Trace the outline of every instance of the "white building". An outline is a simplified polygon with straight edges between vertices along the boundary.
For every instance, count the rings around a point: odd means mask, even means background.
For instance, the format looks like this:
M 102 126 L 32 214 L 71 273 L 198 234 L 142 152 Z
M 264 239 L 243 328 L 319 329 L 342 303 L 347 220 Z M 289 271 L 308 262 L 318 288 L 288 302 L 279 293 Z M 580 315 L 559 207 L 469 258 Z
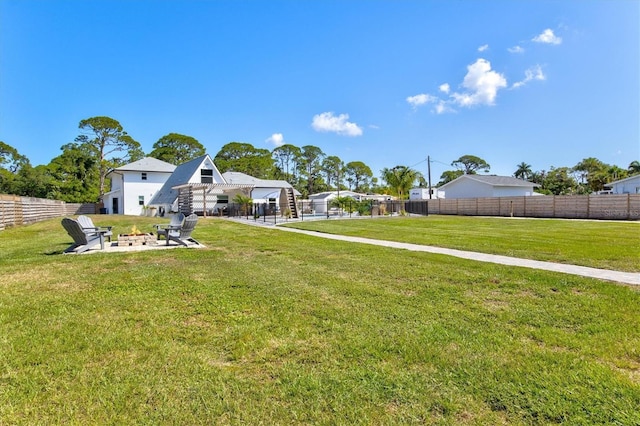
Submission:
M 290 195 L 290 191 L 296 196 L 292 198 L 295 202 L 295 198 L 301 194 L 291 186 L 287 181 L 281 180 L 268 180 L 256 178 L 241 172 L 225 172 L 222 175 L 226 183 L 234 185 L 252 185 L 253 187 L 250 192 L 250 197 L 252 198 L 254 205 L 263 205 L 268 204 L 270 210 L 279 211 L 284 208 L 289 208 L 292 210 L 291 214 L 295 217 L 297 213 L 295 205 L 291 205 Z
M 606 188 L 610 188 L 612 194 L 640 194 L 640 175 L 635 175 L 633 176 L 604 185 Z
M 431 188 L 431 197 L 429 197 L 429 188 L 412 188 L 409 193 L 409 200 L 414 201 L 426 200 L 431 199 L 443 198 L 443 196 L 437 188 Z
M 286 181 L 258 179 L 242 173 L 234 172 L 220 173 L 209 154 L 202 156 L 177 166 L 149 157 L 118 168 L 109 173 L 111 180 L 111 191 L 105 194 L 105 206 L 109 214 L 141 215 L 150 212 L 161 216 L 178 211 L 180 191 L 191 191 L 191 206 L 194 212 L 212 214 L 225 209 L 232 198 L 239 192 L 251 195 L 255 203 L 262 204 L 267 203 L 277 210 L 290 207 L 295 214 L 295 196 L 300 194 Z
M 501 197 L 524 196 L 534 196 L 534 188 L 540 186 L 534 183 L 512 177 L 503 176 L 467 174 L 460 177 L 439 187 L 438 190 L 442 197 L 447 199 L 466 198 Z
M 383 201 L 388 201 L 395 198 L 387 195 L 371 194 L 358 193 L 348 190 L 344 190 L 340 191 L 328 191 L 309 195 L 308 200 L 302 200 L 305 214 L 325 214 L 332 209 L 336 211 L 340 210 L 336 207 L 332 207 L 332 201 L 338 197 L 349 197 L 358 202 L 366 200 Z
M 153 197 L 169 178 L 176 169 L 175 165 L 151 157 L 147 157 L 117 168 L 107 174 L 107 178 L 111 179 L 111 191 L 104 194 L 103 202 L 107 213 L 112 214 L 140 215 Z

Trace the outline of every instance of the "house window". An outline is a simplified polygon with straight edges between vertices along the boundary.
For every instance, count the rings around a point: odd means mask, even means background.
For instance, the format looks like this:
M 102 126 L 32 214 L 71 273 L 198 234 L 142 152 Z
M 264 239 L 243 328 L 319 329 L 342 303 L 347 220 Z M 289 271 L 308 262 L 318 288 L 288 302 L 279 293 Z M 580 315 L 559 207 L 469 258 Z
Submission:
M 142 172 L 141 175 L 141 180 L 145 181 L 146 179 L 147 181 L 147 174 L 146 172 Z
M 213 183 L 213 170 L 211 169 L 201 169 L 201 183 Z
M 140 196 L 139 195 L 138 200 L 140 206 L 144 206 L 144 196 Z
M 268 200 L 270 210 L 271 209 L 275 209 L 276 207 L 276 198 L 269 198 Z

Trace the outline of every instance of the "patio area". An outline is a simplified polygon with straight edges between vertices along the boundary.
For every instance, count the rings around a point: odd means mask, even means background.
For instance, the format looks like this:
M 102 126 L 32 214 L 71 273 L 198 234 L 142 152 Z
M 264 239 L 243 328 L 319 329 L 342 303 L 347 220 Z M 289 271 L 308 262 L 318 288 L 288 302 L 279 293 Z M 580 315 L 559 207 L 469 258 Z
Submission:
M 199 243 L 187 242 L 187 246 L 181 245 L 171 240 L 167 246 L 165 239 L 158 241 L 153 241 L 152 243 L 143 245 L 119 245 L 117 241 L 105 242 L 105 246 L 104 250 L 101 250 L 99 245 L 97 245 L 80 254 L 106 253 L 134 252 L 156 250 L 166 250 L 179 248 L 190 249 L 195 249 L 206 248 L 206 246 Z

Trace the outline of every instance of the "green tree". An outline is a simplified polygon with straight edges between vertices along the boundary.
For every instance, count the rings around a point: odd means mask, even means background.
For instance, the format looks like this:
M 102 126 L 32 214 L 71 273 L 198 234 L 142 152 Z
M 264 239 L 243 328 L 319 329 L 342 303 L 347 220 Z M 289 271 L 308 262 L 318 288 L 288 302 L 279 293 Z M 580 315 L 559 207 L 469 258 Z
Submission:
M 390 188 L 392 190 L 392 194 L 396 195 L 400 199 L 404 199 L 408 198 L 408 193 L 418 179 L 421 174 L 415 170 L 408 167 L 399 165 L 392 168 L 384 168 L 381 172 L 382 178 Z
M 370 190 L 371 182 L 373 174 L 370 168 L 364 163 L 360 161 L 348 162 L 345 168 L 345 173 L 350 184 L 350 190 L 353 184 L 353 190 L 357 192 L 366 192 Z
M 97 161 L 97 166 L 99 174 L 99 186 L 98 199 L 102 202 L 105 191 L 106 174 L 112 169 L 129 161 L 134 161 L 141 158 L 143 155 L 140 144 L 127 134 L 119 122 L 113 118 L 102 116 L 97 116 L 80 121 L 79 128 L 85 132 L 76 138 L 76 142 L 80 144 L 86 144 L 90 151 Z M 115 154 L 120 154 L 119 158 Z
M 308 145 L 301 148 L 300 164 L 301 172 L 306 180 L 306 195 L 313 194 L 320 185 L 321 181 L 320 176 L 322 160 L 325 156 L 324 152 L 319 147 Z
M 253 204 L 253 199 L 249 196 L 242 193 L 238 193 L 233 199 L 232 201 L 237 204 L 241 205 L 241 214 L 245 216 L 249 214 L 250 209 Z
M 206 153 L 204 146 L 197 140 L 193 137 L 175 133 L 171 133 L 162 137 L 153 145 L 153 149 L 149 156 L 175 165 L 179 165 L 201 156 Z
M 220 172 L 223 173 L 228 171 L 239 172 L 261 179 L 267 179 L 273 177 L 274 165 L 270 150 L 264 149 L 258 149 L 249 143 L 235 142 L 230 142 L 222 147 L 220 151 L 216 154 L 214 161 Z
M 630 175 L 633 175 L 640 174 L 640 161 L 634 160 L 629 164 L 628 169 L 627 169 Z
M 14 185 L 14 193 L 18 195 L 31 197 L 57 199 L 51 195 L 51 179 L 48 172 L 48 166 L 40 165 L 36 167 L 32 167 L 31 164 L 25 164 L 17 173 Z
M 554 195 L 568 195 L 577 194 L 579 187 L 578 182 L 573 177 L 571 173 L 573 170 L 567 167 L 554 168 L 552 167 L 548 173 L 546 173 L 543 184 L 543 189 Z
M 517 165 L 517 169 L 514 173 L 514 177 L 518 178 L 519 179 L 527 180 L 531 178 L 533 171 L 532 173 L 531 165 L 528 164 L 524 162 L 521 162 L 521 163 Z
M 450 171 L 445 171 L 441 174 L 440 179 L 440 180 L 437 185 L 438 187 L 443 185 L 456 179 L 464 174 L 465 173 L 461 170 L 454 170 L 456 171 L 448 170 Z
M 19 195 L 22 195 L 16 186 L 17 184 L 18 174 L 20 170 L 30 165 L 29 161 L 26 156 L 22 155 L 13 147 L 1 141 L 0 142 L 0 192 Z
M 463 155 L 458 159 L 452 162 L 451 165 L 463 171 L 464 174 L 477 174 L 477 171 L 483 171 L 488 172 L 490 169 L 490 165 L 484 160 L 476 156 L 470 155 Z
M 54 158 L 48 166 L 48 173 L 50 177 L 50 198 L 77 203 L 95 202 L 99 197 L 99 187 L 100 183 L 99 168 L 97 167 L 98 159 L 93 155 L 91 147 L 86 144 L 70 143 L 65 145 L 61 148 L 62 154 Z
M 606 170 L 610 167 L 598 159 L 591 157 L 583 159 L 570 170 L 577 173 L 580 179 L 580 184 L 586 187 L 583 192 L 596 192 L 602 190 L 603 186 L 606 182 Z
M 325 175 L 326 179 L 326 185 L 330 191 L 334 186 L 336 190 L 340 190 L 341 184 L 342 179 L 344 174 L 344 163 L 339 157 L 335 156 L 328 156 L 321 162 L 321 168 Z
M 301 156 L 301 150 L 300 148 L 290 144 L 285 144 L 275 148 L 272 152 L 272 156 L 276 164 L 276 176 L 277 178 L 286 180 L 293 185 L 296 184 L 296 173 Z

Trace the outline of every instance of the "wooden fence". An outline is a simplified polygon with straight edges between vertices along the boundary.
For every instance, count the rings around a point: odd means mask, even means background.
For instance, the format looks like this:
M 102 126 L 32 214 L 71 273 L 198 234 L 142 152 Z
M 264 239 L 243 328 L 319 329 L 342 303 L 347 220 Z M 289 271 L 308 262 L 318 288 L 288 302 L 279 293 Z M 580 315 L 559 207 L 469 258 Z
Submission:
M 604 195 L 564 196 L 532 196 L 458 199 L 439 199 L 427 200 L 429 214 L 484 216 L 503 216 L 549 218 L 601 219 L 608 220 L 640 220 L 640 194 L 623 194 L 617 195 L 608 194 Z
M 62 201 L 0 194 L 0 231 L 9 226 L 19 225 L 32 223 L 52 218 L 82 214 L 93 214 L 97 213 L 97 205 L 93 203 L 84 204 L 76 203 L 66 203 Z

